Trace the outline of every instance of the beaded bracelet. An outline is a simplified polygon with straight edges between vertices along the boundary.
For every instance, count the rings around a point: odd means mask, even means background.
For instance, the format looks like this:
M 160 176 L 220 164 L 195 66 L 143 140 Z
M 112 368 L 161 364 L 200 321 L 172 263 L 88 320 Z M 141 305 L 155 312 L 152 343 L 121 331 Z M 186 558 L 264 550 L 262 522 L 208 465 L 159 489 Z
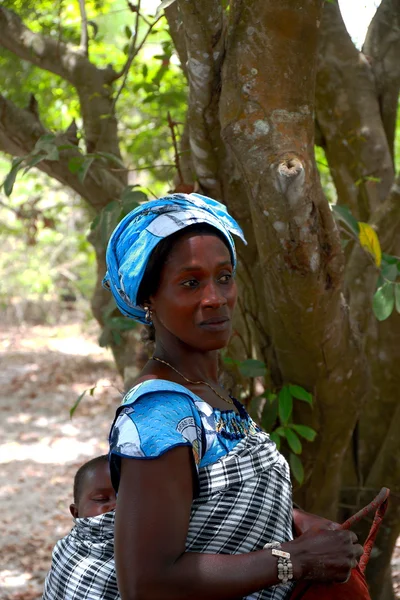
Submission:
M 278 542 L 272 542 L 264 545 L 264 549 L 271 549 L 272 555 L 278 557 L 277 569 L 278 567 L 278 578 L 282 584 L 286 584 L 293 579 L 293 565 L 292 565 L 290 553 L 280 550 L 281 544 Z

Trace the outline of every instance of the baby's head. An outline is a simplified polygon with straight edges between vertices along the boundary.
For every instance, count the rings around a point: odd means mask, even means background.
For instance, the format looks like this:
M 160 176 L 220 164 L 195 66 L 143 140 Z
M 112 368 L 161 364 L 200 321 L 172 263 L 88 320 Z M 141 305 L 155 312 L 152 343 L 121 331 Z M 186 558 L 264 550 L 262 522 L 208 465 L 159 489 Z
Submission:
M 70 505 L 70 512 L 74 518 L 80 518 L 97 516 L 110 511 L 114 509 L 116 505 L 116 495 L 111 483 L 108 459 L 107 455 L 103 455 L 95 458 L 82 465 L 77 472 L 74 479 L 74 503 Z

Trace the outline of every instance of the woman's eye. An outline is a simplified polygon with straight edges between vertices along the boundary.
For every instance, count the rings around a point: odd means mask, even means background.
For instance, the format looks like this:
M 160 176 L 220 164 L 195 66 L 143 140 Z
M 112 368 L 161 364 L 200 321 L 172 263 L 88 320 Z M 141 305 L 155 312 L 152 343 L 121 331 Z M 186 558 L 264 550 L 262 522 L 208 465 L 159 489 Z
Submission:
M 219 280 L 222 283 L 227 283 L 231 280 L 232 276 L 232 274 L 225 274 L 220 277 Z
M 92 498 L 92 501 L 96 502 L 100 502 L 103 503 L 108 501 L 108 498 L 106 497 L 95 497 L 97 498 Z
M 198 283 L 197 280 L 188 280 L 182 283 L 182 285 L 183 287 L 192 288 L 196 287 Z

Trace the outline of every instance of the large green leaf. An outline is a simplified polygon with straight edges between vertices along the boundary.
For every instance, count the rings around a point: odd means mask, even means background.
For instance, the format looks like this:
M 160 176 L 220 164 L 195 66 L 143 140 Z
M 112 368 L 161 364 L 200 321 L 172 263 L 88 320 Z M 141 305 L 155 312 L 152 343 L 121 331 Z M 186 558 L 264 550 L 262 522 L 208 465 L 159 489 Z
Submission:
M 277 420 L 278 414 L 278 400 L 276 397 L 271 403 L 267 402 L 264 407 L 261 420 L 261 425 L 263 429 L 267 432 L 271 432 Z
M 279 410 L 279 417 L 282 424 L 286 425 L 292 413 L 293 405 L 293 399 L 288 386 L 284 385 L 280 391 L 278 396 Z
M 336 219 L 342 222 L 358 237 L 359 233 L 359 226 L 357 221 L 350 211 L 347 206 L 337 205 L 331 205 L 331 208 Z
M 267 371 L 266 366 L 263 362 L 255 359 L 249 359 L 242 361 L 239 365 L 239 371 L 244 377 L 248 377 L 252 378 L 261 376 L 265 375 Z
M 137 322 L 127 317 L 114 317 L 107 319 L 106 324 L 111 329 L 119 331 L 127 331 L 133 329 L 137 327 Z
M 298 482 L 298 483 L 302 484 L 304 480 L 304 468 L 301 459 L 295 454 L 291 452 L 289 458 L 289 462 L 293 475 Z
M 395 287 L 395 302 L 396 310 L 399 314 L 400 312 L 400 284 L 396 284 Z
M 305 439 L 312 442 L 315 438 L 317 434 L 317 432 L 313 429 L 305 425 L 291 424 L 290 427 Z
M 270 439 L 275 443 L 278 450 L 280 450 L 280 445 L 281 443 L 280 438 L 278 434 L 274 432 L 273 431 L 270 435 Z
M 6 195 L 10 196 L 12 192 L 16 177 L 19 171 L 22 167 L 22 164 L 25 158 L 14 158 L 12 162 L 12 166 L 3 183 L 3 188 Z
M 301 400 L 310 404 L 312 404 L 313 401 L 312 394 L 310 393 L 302 387 L 298 385 L 294 385 L 290 384 L 288 387 L 291 394 L 294 398 Z
M 373 311 L 376 317 L 379 321 L 383 321 L 387 319 L 391 314 L 393 310 L 395 303 L 395 284 L 386 282 L 375 292 L 373 299 Z
M 291 429 L 287 426 L 284 430 L 284 433 L 289 446 L 292 451 L 296 454 L 301 454 L 302 450 L 302 445 L 300 440 L 296 433 Z

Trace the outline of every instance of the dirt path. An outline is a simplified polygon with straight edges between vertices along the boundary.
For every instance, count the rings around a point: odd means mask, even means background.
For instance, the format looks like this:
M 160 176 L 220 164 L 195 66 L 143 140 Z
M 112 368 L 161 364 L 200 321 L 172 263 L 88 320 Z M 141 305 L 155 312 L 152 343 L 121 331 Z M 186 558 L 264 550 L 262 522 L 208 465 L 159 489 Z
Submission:
M 94 332 L 83 334 L 77 324 L 55 327 L 3 328 L 0 337 L 0 440 L 0 472 L 1 530 L 0 553 L 2 558 L 0 570 L 0 600 L 35 600 L 40 598 L 54 543 L 68 532 L 72 523 L 68 507 L 72 500 L 72 481 L 77 468 L 88 459 L 107 451 L 107 433 L 120 397 L 112 383 L 121 389 L 121 382 L 116 375 L 110 353 L 98 346 Z M 87 393 L 71 421 L 69 410 L 81 392 L 97 383 L 98 387 L 92 397 Z
M 107 451 L 107 435 L 116 407 L 120 400 L 121 381 L 116 375 L 110 353 L 98 346 L 95 331 L 83 333 L 78 323 L 53 327 L 2 328 L 0 335 L 0 487 L 1 517 L 0 555 L 2 559 L 0 570 L 0 600 L 40 600 L 44 578 L 49 567 L 52 549 L 55 542 L 69 531 L 72 523 L 68 508 L 72 500 L 72 481 L 77 468 L 88 459 Z M 93 395 L 85 395 L 71 422 L 69 411 L 80 393 L 95 384 L 99 385 Z M 400 544 L 393 560 L 393 570 L 396 576 L 397 597 L 400 598 Z

